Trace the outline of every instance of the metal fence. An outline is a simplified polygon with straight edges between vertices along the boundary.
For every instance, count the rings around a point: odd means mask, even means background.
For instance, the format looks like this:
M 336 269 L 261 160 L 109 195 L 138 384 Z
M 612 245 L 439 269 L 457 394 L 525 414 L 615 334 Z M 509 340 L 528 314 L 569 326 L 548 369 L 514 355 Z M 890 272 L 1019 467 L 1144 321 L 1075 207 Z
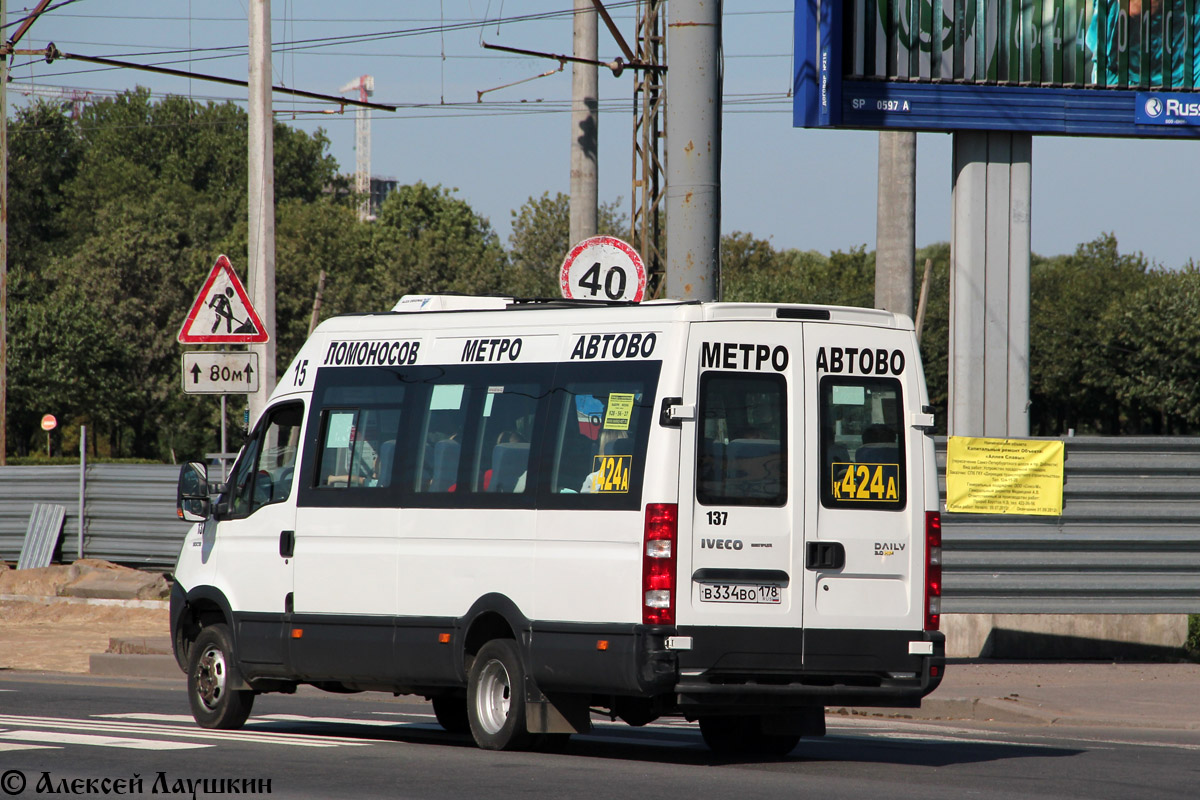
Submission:
M 179 467 L 167 465 L 138 465 L 88 464 L 83 481 L 79 466 L 0 466 L 0 558 L 14 563 L 19 553 L 34 503 L 54 503 L 65 506 L 67 510 L 60 548 L 62 560 L 71 561 L 79 556 L 80 489 L 84 495 L 82 506 L 84 516 L 82 555 L 142 568 L 168 569 L 173 566 L 189 525 L 177 519 L 175 511 L 175 490 Z
M 1200 613 L 1200 438 L 1164 437 L 1075 437 L 1066 439 L 1064 510 L 1062 517 L 943 514 L 944 558 L 943 612 L 952 613 Z M 939 472 L 944 497 L 945 445 L 938 443 Z
M 1200 438 L 1109 438 L 1077 437 L 1068 440 L 1062 517 L 944 514 L 944 613 L 1200 613 Z M 188 525 L 175 519 L 174 500 L 177 466 L 88 465 L 85 484 L 83 554 L 143 568 L 171 569 Z M 80 471 L 79 467 L 1 467 L 0 472 L 0 559 L 16 561 L 34 502 L 56 503 L 67 507 L 62 549 L 65 560 L 74 560 L 78 548 Z M 944 477 L 945 441 L 938 443 L 939 474 Z

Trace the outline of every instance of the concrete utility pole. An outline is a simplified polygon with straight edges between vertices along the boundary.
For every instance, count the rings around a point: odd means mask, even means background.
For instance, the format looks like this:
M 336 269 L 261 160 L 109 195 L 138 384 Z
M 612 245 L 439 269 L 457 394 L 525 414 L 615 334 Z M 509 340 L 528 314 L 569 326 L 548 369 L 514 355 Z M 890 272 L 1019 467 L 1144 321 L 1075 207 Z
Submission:
M 7 410 L 6 406 L 7 388 L 7 232 L 8 200 L 7 195 L 8 173 L 7 98 L 6 91 L 8 80 L 8 55 L 4 54 L 0 59 L 0 466 L 6 465 L 7 444 L 6 439 Z M 0 26 L 7 22 L 6 0 L 0 0 Z
M 569 239 L 568 247 L 597 233 L 598 195 L 598 66 L 594 63 L 588 64 L 573 62 L 572 67 L 572 111 L 571 122 Z M 573 54 L 577 58 L 587 59 L 593 62 L 598 61 L 598 15 L 592 0 L 574 0 Z
M 249 396 L 249 425 L 254 426 L 276 384 L 275 265 L 275 241 L 271 37 L 270 0 L 250 0 L 248 13 L 249 25 L 248 131 L 249 251 L 248 287 L 252 302 L 270 337 L 267 343 L 250 346 L 260 357 L 260 390 Z
M 878 154 L 877 233 L 875 282 L 875 307 L 912 317 L 913 312 L 915 239 L 916 133 L 904 131 L 881 131 L 879 135 Z
M 669 50 L 668 54 L 667 157 L 667 296 L 676 299 L 715 300 L 720 295 L 720 191 L 722 80 L 720 59 L 722 11 L 722 0 L 672 0 L 668 5 Z

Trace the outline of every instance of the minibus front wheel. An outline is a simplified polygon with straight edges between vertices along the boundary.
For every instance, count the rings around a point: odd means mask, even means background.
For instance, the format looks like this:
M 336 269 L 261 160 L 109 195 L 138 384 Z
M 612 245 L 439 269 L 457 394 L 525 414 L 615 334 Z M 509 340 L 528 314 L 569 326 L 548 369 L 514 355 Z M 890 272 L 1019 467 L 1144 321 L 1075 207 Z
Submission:
M 231 635 L 228 627 L 224 623 L 205 626 L 192 644 L 189 652 L 188 685 L 189 702 L 195 721 L 203 728 L 230 730 L 241 728 L 250 713 L 255 693 L 250 690 L 232 688 L 238 683 Z

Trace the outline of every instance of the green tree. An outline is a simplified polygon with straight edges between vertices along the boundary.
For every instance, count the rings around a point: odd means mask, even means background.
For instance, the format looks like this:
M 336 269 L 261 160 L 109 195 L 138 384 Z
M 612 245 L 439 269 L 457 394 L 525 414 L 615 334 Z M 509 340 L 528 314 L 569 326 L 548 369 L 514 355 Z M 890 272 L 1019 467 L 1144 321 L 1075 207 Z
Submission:
M 279 205 L 276 222 L 276 281 L 277 365 L 281 375 L 307 337 L 321 270 L 326 274 L 319 312 L 320 321 L 341 313 L 390 308 L 399 297 L 391 298 L 372 282 L 374 256 L 371 227 L 358 221 L 354 208 L 327 199 L 313 202 L 294 199 Z
M 245 265 L 246 114 L 232 103 L 202 105 L 177 96 L 154 102 L 143 89 L 89 105 L 78 123 L 51 106 L 40 105 L 19 111 L 11 131 L 13 203 L 14 240 L 11 252 L 9 352 L 9 438 L 19 450 L 43 412 L 54 409 L 65 425 L 87 421 L 115 455 L 162 457 L 184 450 L 195 453 L 210 447 L 214 415 L 179 391 L 179 346 L 174 339 L 191 299 L 220 251 Z M 313 202 L 336 171 L 324 138 L 276 125 L 277 198 Z M 93 351 L 93 358 L 81 360 L 81 341 Z
M 506 257 L 496 234 L 487 220 L 475 212 L 466 201 L 455 196 L 453 190 L 419 183 L 400 187 L 385 200 L 373 229 L 374 264 L 371 279 L 379 297 L 386 298 L 388 308 L 403 295 L 442 292 L 485 294 L 498 293 Z
M 1155 270 L 1147 272 L 1143 286 L 1121 302 L 1109 306 L 1099 325 L 1098 349 L 1106 355 L 1103 373 L 1097 377 L 1112 388 L 1122 416 L 1123 429 L 1136 431 L 1144 427 L 1157 434 L 1175 434 L 1190 433 L 1200 429 L 1200 383 L 1196 379 L 1200 366 L 1200 271 L 1193 262 L 1181 271 Z
M 84 147 L 76 128 L 61 108 L 39 101 L 33 105 L 18 110 L 9 125 L 8 246 L 9 268 L 15 272 L 29 268 L 45 258 L 67 234 L 63 209 L 67 201 L 64 192 L 78 171 Z
M 1104 337 L 1104 319 L 1146 284 L 1147 260 L 1140 254 L 1120 254 L 1115 235 L 1106 234 L 1079 246 L 1074 254 L 1047 259 L 1035 258 L 1031 266 L 1030 331 L 1031 431 L 1039 435 L 1062 435 L 1072 428 L 1081 433 L 1120 433 L 1125 431 L 1124 409 L 1114 390 L 1112 376 L 1123 369 L 1121 352 L 1104 349 L 1099 344 Z
M 570 211 L 568 195 L 559 192 L 552 196 L 545 191 L 539 198 L 531 197 L 517 210 L 512 212 L 512 229 L 509 239 L 509 264 L 502 281 L 502 291 L 520 297 L 559 297 L 559 274 L 562 263 L 575 243 L 569 241 Z M 597 224 L 598 234 L 624 238 L 629 234 L 627 216 L 619 209 L 620 198 L 612 203 L 601 204 L 598 209 Z

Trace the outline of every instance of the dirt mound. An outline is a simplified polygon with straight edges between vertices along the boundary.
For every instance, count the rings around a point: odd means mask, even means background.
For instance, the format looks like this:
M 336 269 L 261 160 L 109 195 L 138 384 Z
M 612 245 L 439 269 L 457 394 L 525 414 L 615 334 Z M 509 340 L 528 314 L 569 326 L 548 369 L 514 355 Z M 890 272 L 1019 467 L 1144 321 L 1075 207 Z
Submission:
M 165 599 L 169 594 L 169 586 L 162 576 L 133 569 L 98 559 L 81 559 L 71 564 L 21 570 L 5 568 L 0 570 L 0 595 L 17 595 L 41 597 L 65 596 L 75 594 L 82 596 L 105 596 L 102 590 L 88 595 L 72 591 L 73 586 L 130 586 L 129 592 L 110 595 L 116 597 L 135 597 L 139 599 Z
M 148 592 L 156 599 L 166 594 L 166 583 L 161 577 L 95 559 L 83 559 L 72 564 L 17 571 L 0 564 L 0 595 L 22 596 L 21 600 L 0 601 L 0 670 L 10 669 L 86 673 L 89 669 L 89 655 L 106 652 L 111 637 L 169 636 L 169 616 L 166 608 L 139 608 L 122 605 L 106 605 L 59 599 L 65 590 L 85 577 L 127 578 L 128 582 L 138 584 L 153 583 L 155 588 Z M 137 597 L 144 596 L 140 588 Z

